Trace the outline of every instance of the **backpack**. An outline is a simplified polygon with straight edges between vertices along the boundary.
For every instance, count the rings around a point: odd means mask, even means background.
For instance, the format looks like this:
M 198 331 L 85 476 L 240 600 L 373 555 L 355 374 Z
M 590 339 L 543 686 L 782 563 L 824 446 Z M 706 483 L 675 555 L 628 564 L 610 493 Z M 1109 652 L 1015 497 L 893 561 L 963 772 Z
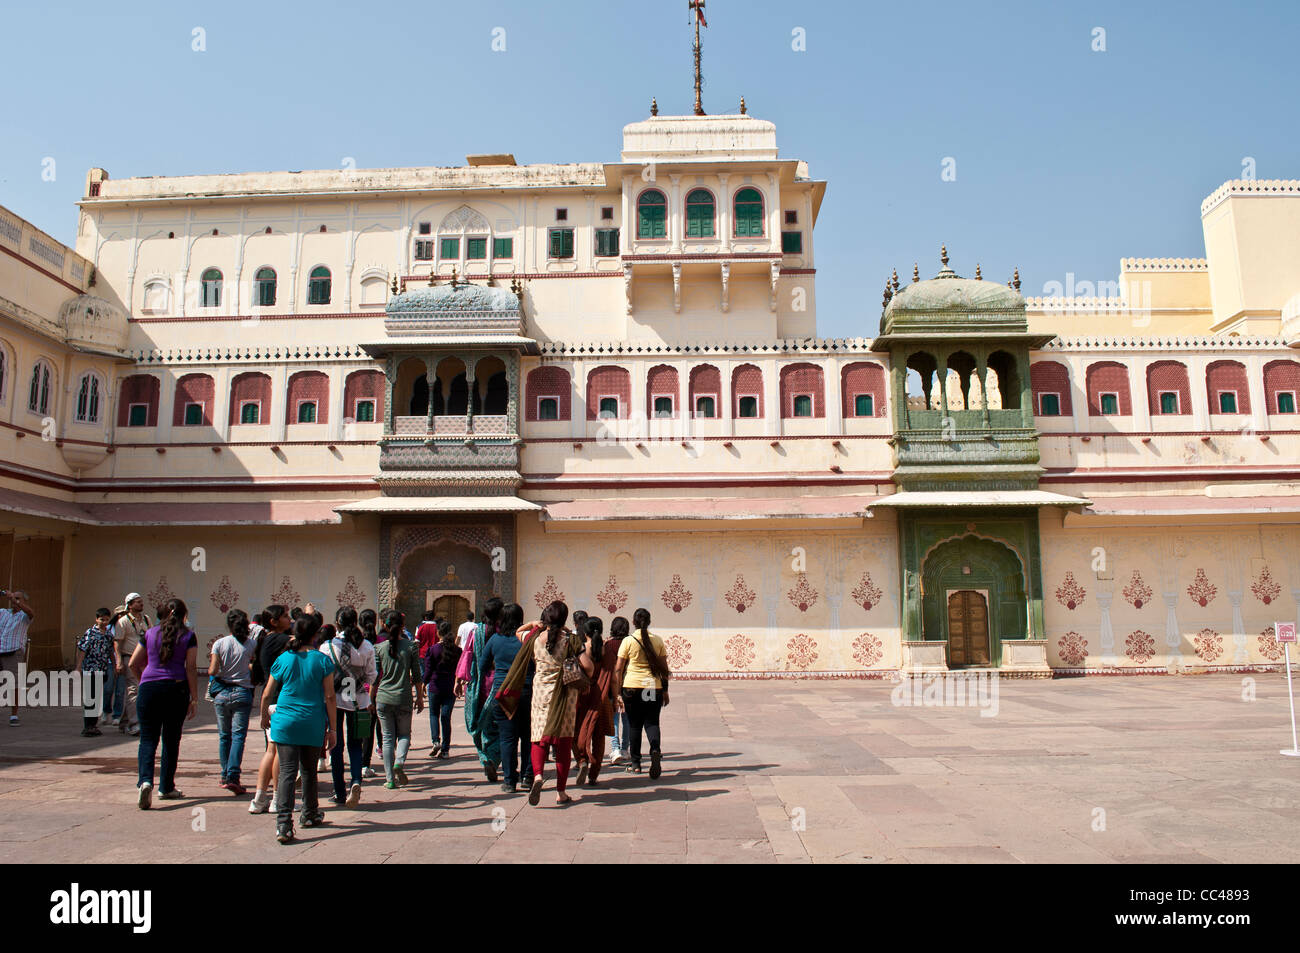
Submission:
M 346 679 L 350 677 L 349 667 L 351 662 L 351 646 L 345 637 L 343 641 L 343 653 L 341 661 L 332 643 L 330 655 L 334 662 L 333 689 L 336 695 L 341 694 L 345 685 Z

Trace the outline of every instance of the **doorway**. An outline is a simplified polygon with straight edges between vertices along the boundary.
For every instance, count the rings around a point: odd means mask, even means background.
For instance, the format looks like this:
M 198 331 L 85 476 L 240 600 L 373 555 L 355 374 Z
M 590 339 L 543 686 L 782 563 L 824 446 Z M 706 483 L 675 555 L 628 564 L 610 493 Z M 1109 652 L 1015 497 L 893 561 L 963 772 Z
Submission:
M 986 667 L 991 665 L 988 603 L 986 594 L 978 590 L 956 590 L 948 592 L 947 603 L 948 643 L 948 664 L 950 668 L 974 666 Z
M 448 593 L 440 594 L 432 590 L 428 595 L 432 601 L 430 606 L 436 618 L 440 618 L 451 622 L 453 629 L 457 628 L 467 620 L 473 604 L 463 595 Z

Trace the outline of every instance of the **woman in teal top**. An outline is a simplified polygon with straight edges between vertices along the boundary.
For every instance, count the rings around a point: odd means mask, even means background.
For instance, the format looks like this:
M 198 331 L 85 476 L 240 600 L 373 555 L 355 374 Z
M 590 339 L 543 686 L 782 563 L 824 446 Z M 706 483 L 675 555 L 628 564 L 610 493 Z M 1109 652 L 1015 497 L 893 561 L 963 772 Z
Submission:
M 324 822 L 324 813 L 318 809 L 317 767 L 322 747 L 332 748 L 334 743 L 333 727 L 336 722 L 333 661 L 312 648 L 321 623 L 316 616 L 304 614 L 295 623 L 289 643 L 271 668 L 269 680 L 262 697 L 261 722 L 263 730 L 269 729 L 270 741 L 276 744 L 280 767 L 276 789 L 277 839 L 282 844 L 294 840 L 293 815 L 296 778 L 301 771 L 303 781 L 303 811 L 298 821 L 303 828 L 315 827 Z

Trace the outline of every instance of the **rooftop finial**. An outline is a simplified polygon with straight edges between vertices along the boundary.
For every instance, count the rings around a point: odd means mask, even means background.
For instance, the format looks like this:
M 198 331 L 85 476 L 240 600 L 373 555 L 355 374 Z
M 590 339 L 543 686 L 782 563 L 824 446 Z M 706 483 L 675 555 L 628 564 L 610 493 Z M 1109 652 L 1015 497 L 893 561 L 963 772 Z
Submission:
M 747 112 L 747 110 L 744 96 L 742 94 L 740 101 L 740 114 L 745 115 Z
M 1021 286 L 1021 281 L 1017 267 L 1014 271 L 1013 277 L 1012 286 L 1019 293 Z
M 978 262 L 975 269 L 975 280 L 982 281 L 982 277 L 980 265 Z
M 396 272 L 394 272 L 391 281 L 391 292 L 394 296 L 399 293 L 398 277 Z
M 914 284 L 920 281 L 919 272 L 919 263 L 914 262 L 914 267 L 913 276 L 912 278 Z
M 658 112 L 657 99 L 652 97 L 651 112 L 651 116 L 657 116 Z
M 896 293 L 899 289 L 899 281 L 896 268 L 892 270 L 891 283 L 892 292 Z
M 892 297 L 891 283 L 887 278 L 885 285 L 882 302 L 882 307 L 887 306 Z
M 946 248 L 946 244 L 941 244 L 941 262 L 946 269 L 949 262 L 948 254 Z
M 433 270 L 432 268 L 429 275 L 428 284 L 431 288 L 436 285 L 436 266 Z
M 698 116 L 705 115 L 702 105 L 701 92 L 702 88 L 700 26 L 708 27 L 704 14 L 705 0 L 688 0 L 688 7 L 695 15 L 694 70 L 695 77 L 694 84 L 695 95 L 694 114 Z

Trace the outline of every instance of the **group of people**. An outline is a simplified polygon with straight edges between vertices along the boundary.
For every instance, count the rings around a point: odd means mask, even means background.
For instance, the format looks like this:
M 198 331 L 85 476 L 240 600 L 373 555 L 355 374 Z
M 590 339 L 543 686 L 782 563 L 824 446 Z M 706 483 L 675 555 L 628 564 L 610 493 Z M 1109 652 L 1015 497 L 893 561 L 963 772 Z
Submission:
M 318 792 L 319 771 L 330 771 L 333 789 L 328 804 L 357 808 L 365 779 L 375 778 L 373 751 L 379 748 L 386 789 L 407 785 L 413 717 L 428 707 L 433 759 L 449 757 L 455 701 L 462 700 L 466 727 L 486 779 L 509 794 L 524 789 L 532 806 L 540 801 L 547 761 L 554 759 L 557 804 L 572 802 L 566 789 L 575 758 L 578 785 L 596 786 L 605 757 L 605 738 L 613 737 L 610 763 L 643 772 L 643 737 L 649 741 L 649 778 L 658 779 L 662 769 L 660 712 L 667 704 L 670 673 L 662 640 L 649 631 L 650 613 L 644 609 L 612 620 L 607 634 L 602 620 L 553 601 L 535 621 L 525 621 L 523 607 L 492 597 L 459 628 L 427 611 L 412 634 L 401 611 L 340 608 L 331 624 L 310 604 L 294 609 L 275 603 L 251 618 L 240 608 L 228 612 L 227 634 L 211 643 L 205 695 L 214 705 L 218 729 L 222 788 L 244 796 L 242 760 L 256 693 L 264 743 L 249 813 L 266 813 L 275 804 L 277 840 L 293 842 L 296 785 L 302 783 L 301 828 L 324 823 Z M 110 687 L 103 716 L 86 715 L 82 735 L 100 735 L 99 722 L 139 735 L 137 792 L 140 809 L 151 807 L 160 746 L 159 800 L 180 799 L 175 781 L 183 724 L 195 716 L 200 697 L 197 636 L 188 623 L 188 607 L 178 598 L 159 606 L 152 621 L 139 594 L 130 592 L 118 610 L 98 609 L 95 622 L 78 641 L 78 664 L 85 673 L 102 673 Z

